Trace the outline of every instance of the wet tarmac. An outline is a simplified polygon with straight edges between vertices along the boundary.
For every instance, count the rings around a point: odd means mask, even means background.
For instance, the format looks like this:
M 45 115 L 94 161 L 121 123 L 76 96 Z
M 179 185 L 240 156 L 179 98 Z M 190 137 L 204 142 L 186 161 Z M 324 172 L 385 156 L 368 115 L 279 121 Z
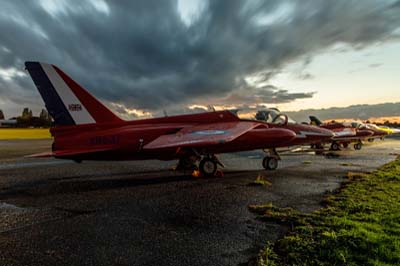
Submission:
M 275 241 L 287 230 L 279 225 L 260 222 L 248 209 L 249 204 L 272 203 L 281 207 L 290 207 L 303 211 L 312 211 L 319 208 L 324 195 L 338 188 L 348 172 L 369 172 L 381 165 L 394 159 L 400 152 L 400 140 L 387 139 L 366 146 L 360 151 L 347 149 L 329 158 L 321 156 L 306 155 L 283 156 L 278 170 L 267 172 L 260 167 L 263 153 L 258 151 L 223 155 L 219 158 L 227 165 L 222 178 L 196 178 L 187 173 L 170 171 L 175 162 L 146 161 L 124 162 L 84 162 L 80 164 L 52 159 L 27 159 L 24 155 L 46 151 L 50 145 L 50 140 L 22 141 L 0 141 L 0 265 L 245 265 L 269 241 Z M 270 182 L 271 186 L 248 186 L 260 175 Z

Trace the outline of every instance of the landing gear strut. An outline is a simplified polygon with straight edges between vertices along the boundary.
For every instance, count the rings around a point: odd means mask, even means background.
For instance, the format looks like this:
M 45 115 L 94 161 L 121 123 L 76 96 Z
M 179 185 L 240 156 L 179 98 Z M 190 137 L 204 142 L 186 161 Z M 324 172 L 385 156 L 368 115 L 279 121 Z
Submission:
M 191 156 L 184 156 L 180 158 L 176 167 L 175 166 L 175 170 L 184 170 L 182 171 L 189 170 L 197 170 L 198 168 L 196 164 L 196 163 L 199 159 L 200 158 L 194 155 L 193 155 Z
M 269 150 L 269 156 L 265 156 L 263 159 L 262 163 L 263 167 L 267 170 L 273 170 L 277 169 L 278 165 L 278 160 L 280 160 L 280 157 L 275 148 Z

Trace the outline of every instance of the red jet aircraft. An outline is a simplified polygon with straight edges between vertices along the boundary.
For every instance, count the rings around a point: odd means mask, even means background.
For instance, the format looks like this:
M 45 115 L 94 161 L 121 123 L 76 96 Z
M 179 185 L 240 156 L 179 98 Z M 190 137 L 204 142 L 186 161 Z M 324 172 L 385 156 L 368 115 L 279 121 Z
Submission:
M 117 117 L 94 97 L 57 67 L 49 64 L 36 62 L 26 62 L 25 65 L 44 101 L 47 109 L 54 120 L 54 126 L 50 130 L 54 140 L 51 153 L 35 155 L 39 157 L 51 156 L 61 159 L 69 159 L 79 162 L 86 160 L 134 160 L 153 159 L 168 160 L 179 159 L 185 163 L 200 161 L 199 170 L 204 175 L 214 175 L 217 169 L 217 164 L 222 165 L 214 155 L 220 153 L 288 146 L 296 136 L 295 132 L 285 129 L 275 129 L 262 122 L 244 121 L 229 111 L 213 112 L 130 121 L 124 121 Z M 276 158 L 267 156 L 264 160 L 269 165 L 276 166 Z
M 331 150 L 340 150 L 340 145 L 347 148 L 350 143 L 355 142 L 354 147 L 355 150 L 360 150 L 362 147 L 362 141 L 371 138 L 382 137 L 382 134 L 385 134 L 385 132 L 370 129 L 366 127 L 360 126 L 362 124 L 356 123 L 337 123 L 339 122 L 322 123 L 317 117 L 313 116 L 309 116 L 311 123 L 318 126 L 322 128 L 328 129 L 333 131 L 335 135 L 332 139 Z
M 269 109 L 261 110 L 257 112 L 256 116 L 256 120 L 261 121 L 265 121 L 269 127 L 276 128 L 282 128 L 291 130 L 296 133 L 296 138 L 291 142 L 291 146 L 302 145 L 306 145 L 324 143 L 330 143 L 334 135 L 331 130 L 326 129 L 306 124 L 298 123 L 274 107 Z
M 290 146 L 319 145 L 327 143 L 331 143 L 334 133 L 330 130 L 318 127 L 304 123 L 298 123 L 286 115 L 275 108 L 269 108 L 257 112 L 255 118 L 258 121 L 265 121 L 270 128 L 281 128 L 290 130 L 296 133 L 296 138 L 290 142 Z M 279 155 L 277 153 L 275 149 L 271 149 L 269 154 L 279 159 Z
M 297 138 L 296 133 L 292 130 L 284 128 L 274 128 L 263 122 L 243 120 L 230 111 L 223 111 L 155 118 L 131 121 L 125 121 L 119 118 L 93 96 L 56 66 L 38 62 L 26 62 L 25 66 L 42 97 L 49 113 L 54 118 L 54 126 L 50 130 L 53 137 L 52 152 L 34 155 L 34 157 L 53 157 L 61 159 L 69 159 L 78 162 L 85 160 L 140 160 L 149 159 L 170 160 L 179 159 L 182 164 L 199 162 L 199 170 L 203 176 L 213 176 L 217 170 L 217 164 L 223 166 L 214 154 L 260 149 L 271 149 L 288 146 Z M 263 166 L 267 169 L 276 169 L 278 158 L 273 155 L 264 157 Z M 322 136 L 331 138 L 332 134 Z

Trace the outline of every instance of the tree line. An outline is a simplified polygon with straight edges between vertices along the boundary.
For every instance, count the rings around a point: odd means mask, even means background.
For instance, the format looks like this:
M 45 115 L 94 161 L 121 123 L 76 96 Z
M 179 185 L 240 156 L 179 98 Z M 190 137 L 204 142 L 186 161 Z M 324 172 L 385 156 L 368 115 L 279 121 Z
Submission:
M 11 120 L 16 120 L 16 124 L 14 125 L 9 125 L 7 126 L 20 127 L 49 127 L 52 125 L 53 119 L 45 109 L 42 109 L 38 116 L 33 116 L 32 110 L 28 108 L 24 108 L 20 116 L 11 118 Z M 375 123 L 378 125 L 382 125 L 390 127 L 396 127 L 396 128 L 400 127 L 400 123 L 396 122 L 392 122 L 387 120 L 388 121 L 386 121 L 382 123 Z M 0 120 L 4 120 L 5 116 L 2 110 L 0 108 Z M 369 119 L 368 121 L 367 119 L 366 123 L 370 123 Z M 374 123 L 374 121 L 370 122 Z
M 52 119 L 48 112 L 44 109 L 42 109 L 38 116 L 34 116 L 32 110 L 28 108 L 24 108 L 20 116 L 10 118 L 16 122 L 15 124 L 5 124 L 9 127 L 17 127 L 21 128 L 26 127 L 50 127 L 52 124 Z M 5 120 L 5 116 L 2 110 L 0 110 L 0 120 Z

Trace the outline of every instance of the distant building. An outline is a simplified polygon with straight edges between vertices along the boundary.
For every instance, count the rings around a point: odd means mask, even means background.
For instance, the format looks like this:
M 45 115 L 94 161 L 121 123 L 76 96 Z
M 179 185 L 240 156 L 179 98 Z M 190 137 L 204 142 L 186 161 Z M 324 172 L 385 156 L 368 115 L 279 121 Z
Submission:
M 8 119 L 10 120 L 1 119 L 0 122 L 0 127 L 13 127 L 17 125 L 17 120 L 15 119 Z

